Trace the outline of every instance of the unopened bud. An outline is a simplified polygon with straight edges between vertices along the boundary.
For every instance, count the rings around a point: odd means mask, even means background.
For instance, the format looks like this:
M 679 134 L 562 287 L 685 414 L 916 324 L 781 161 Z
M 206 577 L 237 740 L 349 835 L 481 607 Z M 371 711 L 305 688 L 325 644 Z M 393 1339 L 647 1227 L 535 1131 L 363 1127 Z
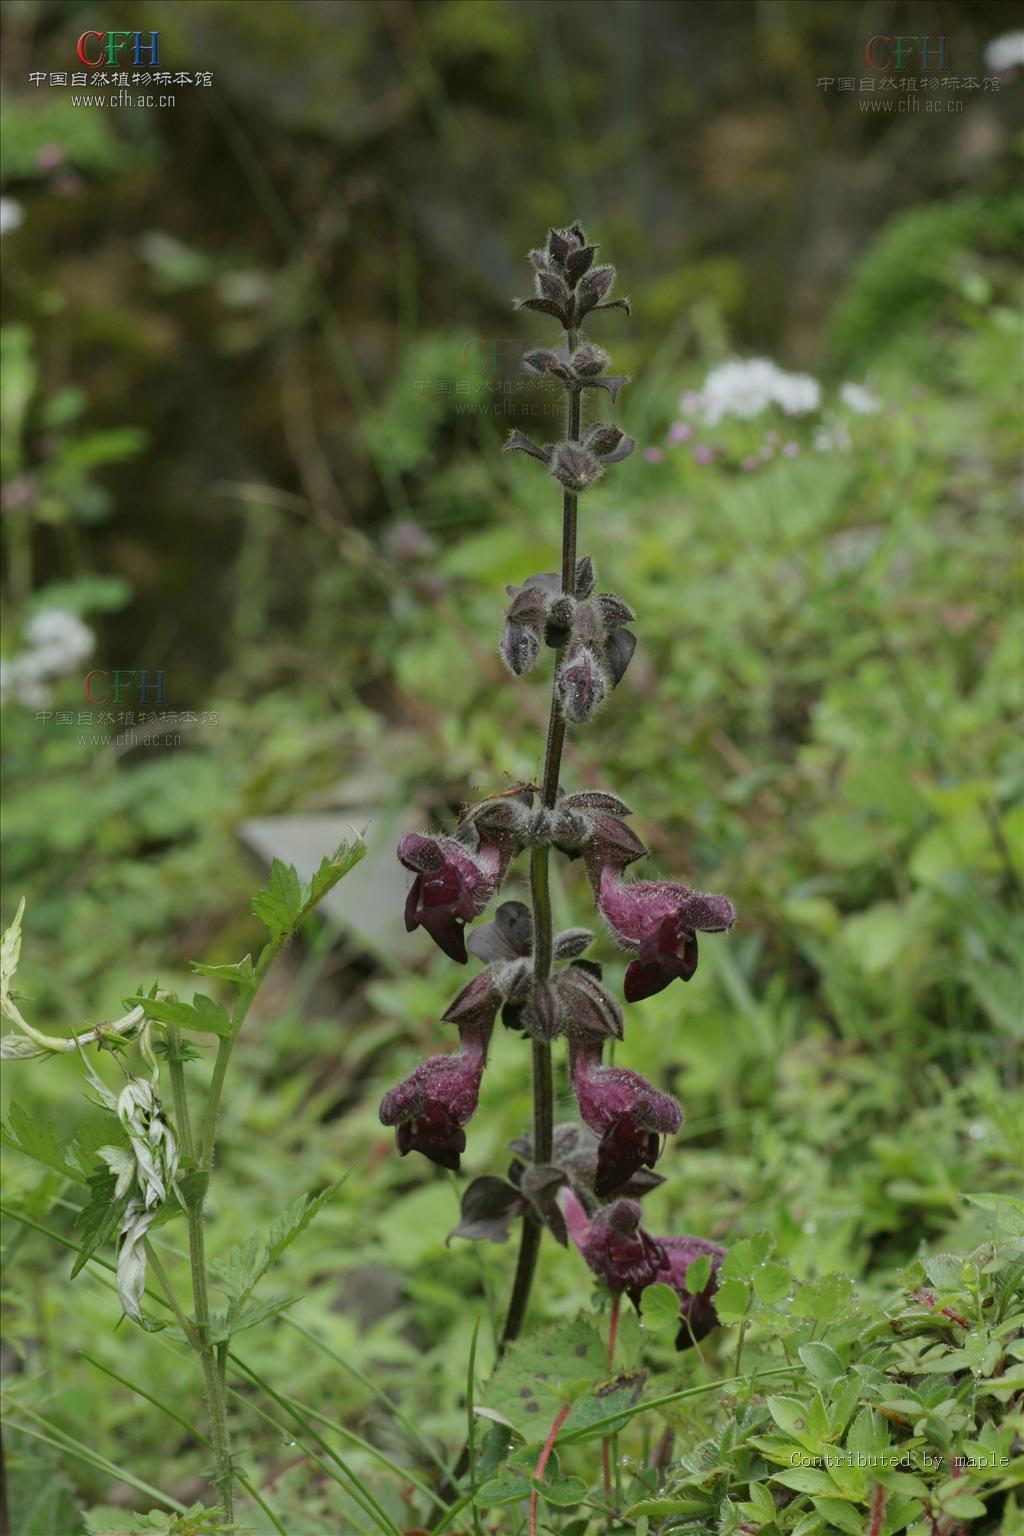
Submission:
M 549 982 L 540 982 L 535 985 L 533 992 L 522 1013 L 522 1027 L 533 1037 L 542 1041 L 549 1042 L 558 1036 L 562 1031 L 561 1013 L 554 985 Z
M 594 651 L 589 647 L 580 647 L 563 665 L 558 674 L 558 698 L 564 717 L 572 723 L 580 724 L 589 721 L 605 697 L 606 682 Z
M 503 659 L 510 672 L 517 677 L 527 673 L 535 666 L 540 650 L 540 635 L 537 630 L 526 624 L 510 621 L 506 621 L 500 643 L 500 651 Z

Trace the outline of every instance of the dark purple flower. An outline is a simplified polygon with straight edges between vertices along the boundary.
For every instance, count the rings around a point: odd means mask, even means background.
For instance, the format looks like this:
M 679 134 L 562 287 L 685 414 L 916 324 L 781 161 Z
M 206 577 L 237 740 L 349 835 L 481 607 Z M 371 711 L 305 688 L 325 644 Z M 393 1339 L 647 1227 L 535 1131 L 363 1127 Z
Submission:
M 576 724 L 584 723 L 591 718 L 605 697 L 607 689 L 607 681 L 595 651 L 589 646 L 579 646 L 566 658 L 559 670 L 557 680 L 557 693 L 562 713 L 566 719 Z
M 457 1170 L 467 1141 L 463 1127 L 475 1113 L 493 1021 L 493 1009 L 489 1022 L 470 1006 L 461 1010 L 474 1020 L 460 1025 L 461 1049 L 450 1055 L 431 1058 L 419 1064 L 406 1079 L 391 1089 L 382 1100 L 379 1113 L 382 1124 L 396 1128 L 396 1146 L 402 1157 L 414 1149 L 445 1168 Z M 449 1010 L 450 1014 L 469 991 L 467 987 Z
M 637 1001 L 659 992 L 677 977 L 687 982 L 697 969 L 698 951 L 696 932 L 720 932 L 728 930 L 735 922 L 735 908 L 726 897 L 697 892 L 682 885 L 668 882 L 624 883 L 609 865 L 602 869 L 598 891 L 599 907 L 621 944 L 638 952 L 638 958 L 630 963 L 625 973 L 624 992 L 627 1001 Z
M 727 1251 L 719 1244 L 694 1236 L 665 1237 L 658 1240 L 667 1255 L 669 1264 L 668 1273 L 660 1277 L 677 1291 L 681 1301 L 681 1324 L 676 1340 L 676 1348 L 682 1350 L 701 1340 L 719 1323 L 712 1300 L 718 1284 L 718 1273 Z M 705 1254 L 711 1258 L 711 1274 L 706 1286 L 696 1295 L 688 1290 L 686 1284 L 687 1271 L 695 1260 Z
M 570 1071 L 582 1121 L 600 1138 L 594 1191 L 600 1198 L 622 1187 L 642 1167 L 653 1168 L 660 1154 L 662 1136 L 678 1132 L 682 1122 L 682 1112 L 676 1100 L 660 1091 L 639 1074 L 628 1069 L 601 1066 L 602 1038 L 580 1035 L 570 1042 Z
M 572 1190 L 565 1189 L 560 1193 L 559 1200 L 570 1236 L 590 1268 L 606 1287 L 614 1293 L 626 1292 L 637 1306 L 643 1288 L 664 1276 L 670 1262 L 663 1246 L 641 1228 L 642 1208 L 636 1201 L 623 1199 L 601 1208 L 590 1219 Z
M 637 1201 L 621 1198 L 597 1211 L 591 1219 L 572 1189 L 563 1188 L 558 1197 L 569 1235 L 590 1268 L 611 1292 L 627 1294 L 642 1314 L 642 1292 L 650 1283 L 670 1284 L 681 1300 L 681 1324 L 675 1341 L 677 1350 L 689 1348 L 719 1324 L 712 1299 L 718 1284 L 718 1273 L 727 1250 L 715 1243 L 695 1236 L 651 1237 L 641 1226 L 642 1211 Z M 711 1259 L 711 1272 L 706 1287 L 695 1296 L 685 1284 L 690 1265 L 705 1253 Z
M 409 891 L 405 911 L 406 928 L 410 933 L 418 927 L 424 927 L 438 946 L 455 961 L 465 964 L 468 959 L 463 931 L 465 923 L 472 920 L 482 912 L 498 888 L 504 869 L 505 859 L 497 846 L 482 839 L 475 853 L 455 838 L 442 835 L 424 835 L 411 833 L 402 839 L 398 849 L 398 858 L 416 877 Z

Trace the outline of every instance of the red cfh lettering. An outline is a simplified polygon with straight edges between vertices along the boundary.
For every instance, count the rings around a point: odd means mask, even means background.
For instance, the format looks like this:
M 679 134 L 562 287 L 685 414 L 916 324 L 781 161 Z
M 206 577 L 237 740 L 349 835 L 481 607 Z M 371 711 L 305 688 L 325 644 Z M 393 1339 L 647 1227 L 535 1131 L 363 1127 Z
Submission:
M 877 35 L 869 40 L 865 48 L 865 58 L 868 66 L 877 71 L 889 70 L 891 61 L 888 60 L 884 63 L 878 63 L 873 56 L 874 48 L 877 43 L 882 43 L 886 45 L 891 45 L 893 40 L 891 36 Z
M 93 680 L 96 676 L 109 680 L 112 675 L 110 671 L 96 668 L 91 670 L 86 676 L 83 683 L 83 690 L 86 700 L 93 705 L 99 705 L 109 702 L 109 693 L 102 699 L 96 698 L 92 692 Z
M 77 45 L 77 55 L 80 61 L 87 66 L 95 68 L 105 62 L 102 50 L 102 41 L 104 34 L 98 31 L 86 31 L 79 37 Z M 88 57 L 86 50 L 86 41 L 90 38 L 98 38 L 101 43 L 101 50 L 99 56 L 95 58 Z

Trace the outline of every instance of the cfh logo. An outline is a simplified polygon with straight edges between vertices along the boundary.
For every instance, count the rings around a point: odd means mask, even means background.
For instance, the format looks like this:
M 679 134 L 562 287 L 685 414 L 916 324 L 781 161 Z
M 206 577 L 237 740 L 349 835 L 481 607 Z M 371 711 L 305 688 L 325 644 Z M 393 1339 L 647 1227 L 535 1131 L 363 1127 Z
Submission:
M 916 57 L 922 69 L 931 68 L 942 71 L 948 69 L 946 37 L 933 38 L 926 36 L 894 36 L 876 35 L 869 40 L 864 51 L 866 62 L 875 71 L 884 72 L 894 68 L 901 69 L 914 61 Z
M 83 682 L 83 692 L 86 700 L 92 705 L 121 704 L 131 700 L 133 689 L 138 688 L 136 699 L 139 704 L 165 704 L 164 671 L 110 670 L 95 668 L 86 675 Z
M 159 33 L 154 31 L 147 34 L 125 31 L 87 31 L 80 35 L 77 44 L 77 57 L 86 66 L 96 68 L 104 65 L 112 67 L 120 63 L 130 63 L 137 67 L 144 66 L 151 68 L 159 66 Z

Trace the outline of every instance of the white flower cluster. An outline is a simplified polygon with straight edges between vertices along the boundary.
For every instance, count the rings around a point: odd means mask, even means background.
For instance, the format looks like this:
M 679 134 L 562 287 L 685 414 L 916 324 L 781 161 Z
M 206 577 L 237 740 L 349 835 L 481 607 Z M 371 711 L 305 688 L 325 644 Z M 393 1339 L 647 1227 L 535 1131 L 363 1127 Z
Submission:
M 49 701 L 48 681 L 68 673 L 87 659 L 95 646 L 95 636 L 89 627 L 72 611 L 48 607 L 37 612 L 25 627 L 25 648 L 8 661 L 0 663 L 0 702 L 12 695 L 29 708 L 44 708 Z
M 24 219 L 24 211 L 21 204 L 14 199 L 6 197 L 0 197 L 0 237 L 20 227 Z
M 847 382 L 841 386 L 839 393 L 841 402 L 855 414 L 862 415 L 874 414 L 882 409 L 882 402 L 874 393 L 865 386 L 852 382 Z
M 787 416 L 801 415 L 818 410 L 821 398 L 821 385 L 809 374 L 785 372 L 768 358 L 729 361 L 717 367 L 709 374 L 700 393 L 700 408 L 706 424 L 713 425 L 728 417 L 750 420 L 759 415 L 771 405 L 778 405 Z
M 90 1081 L 105 1107 L 114 1112 L 127 1132 L 131 1150 L 111 1145 L 99 1148 L 98 1155 L 116 1176 L 114 1195 L 115 1202 L 134 1189 L 122 1220 L 116 1279 L 119 1296 L 125 1314 L 135 1322 L 141 1322 L 141 1303 L 146 1277 L 145 1237 L 160 1207 L 175 1184 L 179 1158 L 177 1141 L 151 1083 L 132 1077 L 118 1096 L 113 1094 L 91 1068 L 87 1068 Z
M 1013 69 L 1024 67 L 1024 31 L 1016 31 L 1003 34 L 991 40 L 986 46 L 984 55 L 986 67 L 998 74 L 1009 74 Z

